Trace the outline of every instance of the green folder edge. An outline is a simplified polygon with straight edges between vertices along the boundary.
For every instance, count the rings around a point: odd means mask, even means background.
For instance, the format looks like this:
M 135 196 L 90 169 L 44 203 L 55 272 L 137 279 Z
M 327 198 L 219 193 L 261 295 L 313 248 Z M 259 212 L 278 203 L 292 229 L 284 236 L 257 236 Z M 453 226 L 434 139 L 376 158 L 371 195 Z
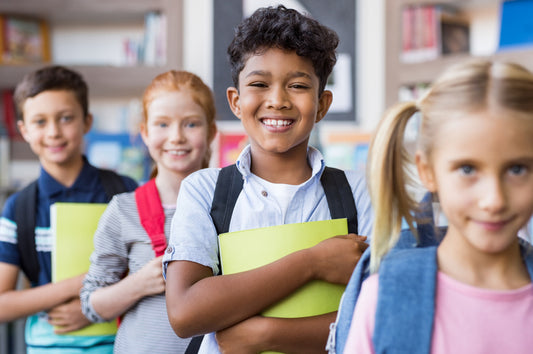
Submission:
M 219 244 L 222 270 L 222 274 L 232 274 L 256 268 L 265 265 L 296 251 L 311 247 L 328 238 L 339 235 L 344 235 L 348 234 L 347 219 L 328 220 L 275 226 L 227 233 L 219 235 Z M 333 312 L 338 310 L 341 297 L 345 289 L 345 285 L 333 284 L 322 281 L 313 281 L 305 285 L 289 296 L 263 311 L 262 315 L 272 317 L 292 318 L 313 316 Z
M 51 225 L 54 244 L 52 250 L 52 282 L 56 282 L 88 271 L 90 264 L 89 258 L 94 249 L 93 236 L 96 230 L 100 218 L 107 206 L 105 203 L 75 203 L 57 202 L 50 207 Z M 115 335 L 118 328 L 117 320 L 101 323 L 95 323 L 76 331 L 65 333 L 65 335 L 74 336 L 98 336 Z M 81 229 L 86 237 L 82 239 L 77 238 L 75 250 L 71 247 L 73 240 L 66 240 L 62 242 L 61 235 L 78 235 Z M 65 263 L 69 264 L 69 267 L 60 267 L 57 265 L 63 263 L 57 258 L 61 255 L 66 259 Z M 56 239 L 59 233 L 60 240 Z M 57 217 L 62 219 L 58 222 Z

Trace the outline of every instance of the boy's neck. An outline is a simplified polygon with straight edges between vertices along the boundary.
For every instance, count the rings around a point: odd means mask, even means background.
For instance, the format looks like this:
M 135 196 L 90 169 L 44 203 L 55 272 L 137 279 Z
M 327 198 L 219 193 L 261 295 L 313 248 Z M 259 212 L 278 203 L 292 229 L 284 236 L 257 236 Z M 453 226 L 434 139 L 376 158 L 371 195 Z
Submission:
M 59 183 L 66 187 L 71 187 L 75 182 L 81 172 L 83 168 L 84 162 L 82 155 L 79 155 L 79 158 L 74 159 L 71 161 L 61 164 L 53 164 L 41 163 L 44 170 Z
M 307 160 L 307 145 L 304 149 L 293 149 L 284 153 L 255 152 L 252 147 L 251 156 L 251 172 L 264 180 L 274 183 L 278 183 L 296 185 L 303 183 L 311 177 L 312 173 L 312 169 Z

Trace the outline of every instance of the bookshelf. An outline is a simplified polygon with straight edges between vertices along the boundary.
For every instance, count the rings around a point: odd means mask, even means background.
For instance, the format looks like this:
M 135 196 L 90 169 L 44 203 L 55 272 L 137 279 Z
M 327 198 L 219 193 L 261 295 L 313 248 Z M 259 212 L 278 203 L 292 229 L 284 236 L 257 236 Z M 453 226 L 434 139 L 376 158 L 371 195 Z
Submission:
M 385 0 L 385 106 L 389 107 L 397 101 L 399 89 L 405 85 L 413 85 L 423 82 L 430 82 L 438 76 L 443 70 L 451 65 L 472 57 L 482 57 L 499 60 L 513 61 L 533 70 L 533 48 L 525 48 L 501 51 L 497 51 L 500 20 L 500 0 Z M 457 8 L 466 17 L 470 24 L 470 53 L 444 55 L 432 60 L 413 63 L 405 63 L 400 59 L 402 51 L 402 11 L 405 6 L 413 5 L 447 5 Z M 475 43 L 490 43 L 483 47 Z
M 95 114 L 95 121 L 103 122 L 102 126 L 116 127 L 121 120 L 129 102 L 140 99 L 145 88 L 156 75 L 171 69 L 180 69 L 183 65 L 183 22 L 184 0 L 0 0 L 0 15 L 43 20 L 47 23 L 51 58 L 49 62 L 0 63 L 0 92 L 14 88 L 24 75 L 47 65 L 57 64 L 69 67 L 81 74 L 89 86 L 90 111 Z M 162 35 L 163 50 L 158 52 L 164 54 L 150 60 L 129 62 L 123 56 L 127 41 L 134 40 L 140 45 L 148 34 L 155 32 L 147 30 L 148 15 L 160 14 L 165 18 L 158 23 L 159 28 L 163 28 Z M 36 164 L 37 160 L 26 143 L 22 141 L 10 140 L 8 145 L 9 149 L 9 161 L 2 166 L 17 170 L 12 175 L 7 187 L 24 185 L 26 181 L 18 181 L 25 176 L 30 180 L 36 177 L 34 167 L 28 167 L 30 162 Z M 102 111 L 101 104 L 114 106 L 114 111 Z M 7 194 L 6 190 L 0 190 L 0 196 Z M 153 44 L 154 40 L 146 40 L 147 43 Z M 129 131 L 114 132 L 115 133 L 128 133 Z
M 160 66 L 136 65 L 130 66 L 112 65 L 72 64 L 68 62 L 59 62 L 80 72 L 88 82 L 91 97 L 117 97 L 140 96 L 145 87 L 154 76 L 171 68 L 182 68 L 182 27 L 183 0 L 65 0 L 1 0 L 0 5 L 0 13 L 28 16 L 45 19 L 48 23 L 50 28 L 50 42 L 54 42 L 54 28 L 61 28 L 64 32 L 71 28 L 75 29 L 83 26 L 87 36 L 91 36 L 91 29 L 96 30 L 103 26 L 125 27 L 125 29 L 134 28 L 142 31 L 146 14 L 157 10 L 166 16 L 166 63 Z M 56 58 L 52 55 L 51 63 L 45 63 L 14 65 L 0 65 L 0 89 L 13 88 L 25 74 L 45 65 L 57 63 Z M 86 48 L 87 52 L 102 50 L 97 46 Z

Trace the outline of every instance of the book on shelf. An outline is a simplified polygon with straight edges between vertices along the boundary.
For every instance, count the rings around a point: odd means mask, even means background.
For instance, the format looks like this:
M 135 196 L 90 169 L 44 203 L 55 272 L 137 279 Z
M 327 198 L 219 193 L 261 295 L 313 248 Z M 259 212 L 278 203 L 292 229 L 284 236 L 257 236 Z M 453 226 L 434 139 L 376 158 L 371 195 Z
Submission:
M 50 47 L 48 23 L 41 19 L 16 15 L 0 14 L 0 64 L 16 64 L 33 63 L 50 62 Z
M 14 101 L 13 98 L 13 90 L 9 89 L 1 91 L 2 109 L 0 123 L 0 130 L 3 130 L 5 134 L 9 139 L 14 140 L 22 140 L 22 137 L 19 132 L 17 126 L 17 121 Z
M 102 203 L 73 203 L 59 202 L 52 205 L 50 209 L 51 221 L 51 228 L 53 237 L 52 260 L 52 282 L 56 282 L 85 273 L 89 270 L 90 262 L 90 256 L 94 249 L 93 238 L 95 232 L 100 218 L 108 204 Z M 90 336 L 115 334 L 117 330 L 117 324 L 115 320 L 110 322 L 92 324 L 79 330 L 67 333 L 70 335 L 81 336 Z
M 464 53 L 469 52 L 470 48 L 469 31 L 469 23 L 456 9 L 450 6 L 436 5 L 414 5 L 404 7 L 402 11 L 402 46 L 401 59 L 403 62 L 410 63 L 420 62 L 437 59 L 439 56 L 456 53 Z
M 143 52 L 143 61 L 145 65 L 155 65 L 160 66 L 166 64 L 166 55 L 167 57 L 166 48 L 166 38 L 167 34 L 166 27 L 167 27 L 165 14 L 155 11 L 145 14 L 145 28 Z
M 533 47 L 533 0 L 514 0 L 512 1 L 502 1 L 501 6 L 500 33 L 498 50 L 515 49 L 521 47 Z

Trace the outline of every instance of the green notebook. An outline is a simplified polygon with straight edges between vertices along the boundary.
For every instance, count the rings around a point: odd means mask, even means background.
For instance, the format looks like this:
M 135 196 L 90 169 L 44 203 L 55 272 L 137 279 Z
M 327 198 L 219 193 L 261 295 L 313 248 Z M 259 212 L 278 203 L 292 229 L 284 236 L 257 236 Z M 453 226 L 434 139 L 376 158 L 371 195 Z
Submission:
M 227 233 L 219 236 L 220 251 L 223 274 L 231 274 L 256 268 L 270 263 L 298 250 L 311 247 L 328 238 L 339 235 L 344 235 L 348 233 L 346 219 L 329 220 L 282 225 Z M 304 286 L 294 293 L 263 312 L 265 316 L 290 318 L 311 316 L 337 311 L 345 286 L 319 281 L 313 281 Z
M 90 256 L 94 250 L 93 237 L 97 227 L 99 220 L 107 205 L 103 203 L 56 203 L 51 206 L 50 212 L 51 214 L 51 227 L 54 240 L 54 245 L 52 251 L 52 281 L 57 282 L 87 272 L 90 265 Z M 117 324 L 115 320 L 111 322 L 99 323 L 90 325 L 80 330 L 67 333 L 68 335 L 87 336 L 94 336 L 115 334 L 117 330 Z

